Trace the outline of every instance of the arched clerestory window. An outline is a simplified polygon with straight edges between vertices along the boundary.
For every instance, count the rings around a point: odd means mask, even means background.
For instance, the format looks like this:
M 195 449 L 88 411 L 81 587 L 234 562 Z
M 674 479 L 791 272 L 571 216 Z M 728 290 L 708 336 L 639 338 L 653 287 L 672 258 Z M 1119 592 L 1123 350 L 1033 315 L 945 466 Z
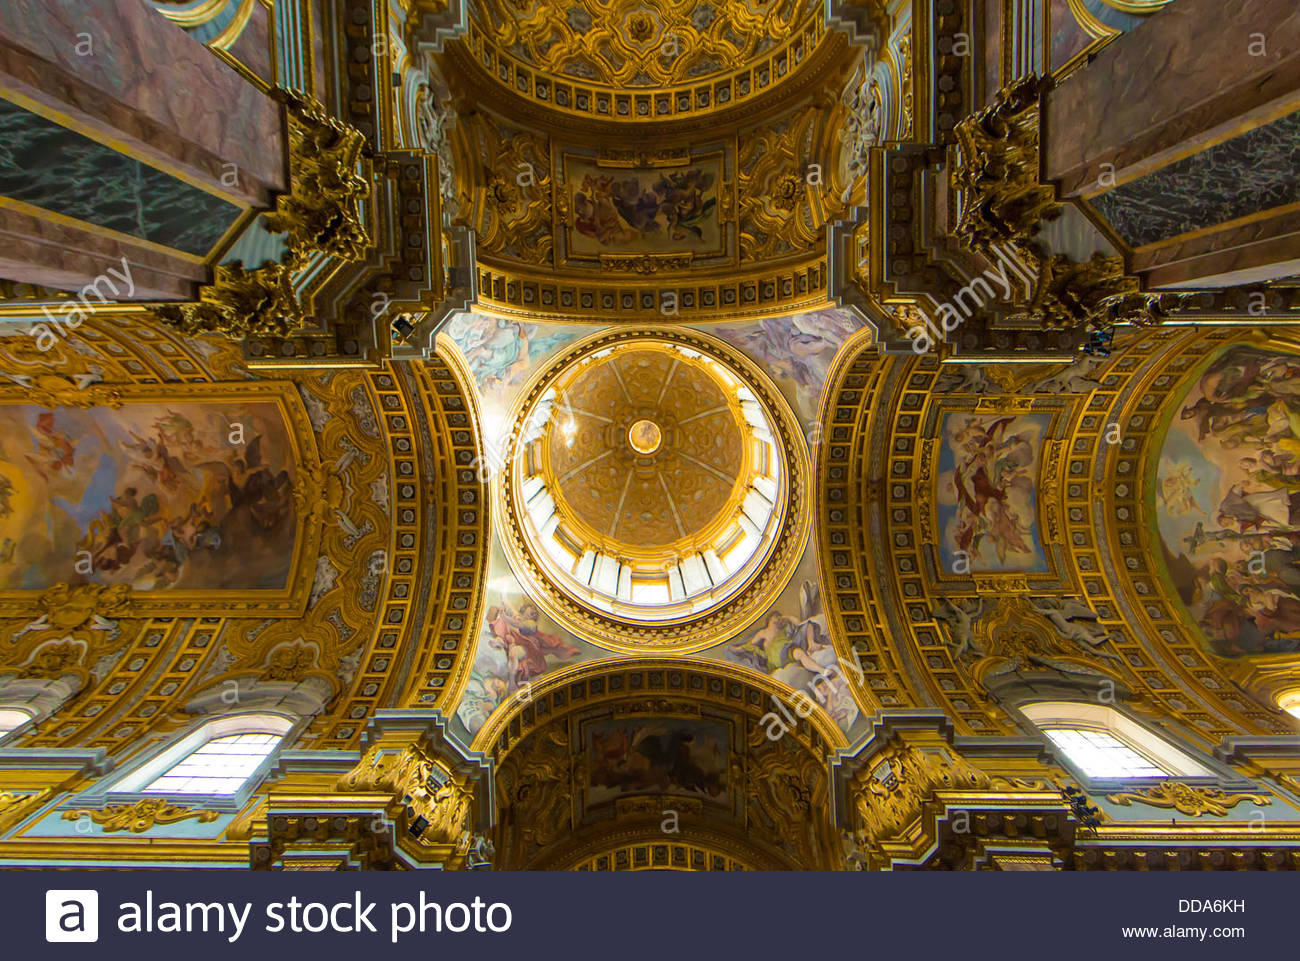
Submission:
M 32 720 L 33 716 L 31 712 L 21 709 L 0 707 L 0 742 L 5 741 L 12 734 Z
M 204 724 L 144 763 L 132 769 L 110 788 L 112 794 L 164 795 L 168 797 L 233 797 L 259 782 L 269 768 L 271 759 L 293 725 L 286 717 L 268 714 L 247 714 L 221 717 Z
M 1099 780 L 1213 776 L 1213 772 L 1162 737 L 1115 709 L 1106 705 L 1071 702 L 1041 702 L 1022 706 L 1020 711 L 1032 721 L 1075 768 L 1088 778 Z

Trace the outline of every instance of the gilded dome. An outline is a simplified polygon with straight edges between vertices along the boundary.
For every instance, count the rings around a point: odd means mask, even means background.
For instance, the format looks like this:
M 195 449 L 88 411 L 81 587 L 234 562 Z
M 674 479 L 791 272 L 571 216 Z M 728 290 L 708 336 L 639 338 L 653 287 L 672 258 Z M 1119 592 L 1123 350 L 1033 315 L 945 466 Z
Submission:
M 489 0 L 480 6 L 482 21 L 493 43 L 524 65 L 542 73 L 613 87 L 663 87 L 696 83 L 724 73 L 773 51 L 820 11 L 820 4 L 806 0 L 741 0 L 737 2 L 700 2 L 677 0 L 573 0 L 522 5 L 506 0 Z
M 727 517 L 727 507 L 743 495 L 748 454 L 748 425 L 736 395 L 701 358 L 687 358 L 672 349 L 649 347 L 610 352 L 570 371 L 555 385 L 556 403 L 542 442 L 542 473 L 550 480 L 557 510 L 586 542 L 614 551 L 660 552 L 682 550 L 709 541 Z
M 645 333 L 601 338 L 560 358 L 527 395 L 517 415 L 505 490 L 509 549 L 533 577 L 539 600 L 574 629 L 597 643 L 660 646 L 698 645 L 709 636 L 702 619 L 734 624 L 772 583 L 788 574 L 790 551 L 780 551 L 795 521 L 802 523 L 802 458 L 792 446 L 791 414 L 757 370 L 742 370 L 710 340 L 694 333 L 659 336 Z

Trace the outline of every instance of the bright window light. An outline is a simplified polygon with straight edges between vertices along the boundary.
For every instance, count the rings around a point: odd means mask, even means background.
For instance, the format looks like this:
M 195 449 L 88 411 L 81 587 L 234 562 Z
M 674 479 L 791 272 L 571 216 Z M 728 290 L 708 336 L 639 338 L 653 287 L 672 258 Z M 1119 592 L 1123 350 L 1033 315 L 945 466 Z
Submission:
M 142 789 L 143 794 L 234 795 L 274 750 L 282 736 L 268 733 L 244 733 L 215 737 L 184 757 Z
M 31 719 L 32 715 L 26 711 L 17 709 L 0 709 L 0 738 L 2 738 Z
M 1142 778 L 1167 777 L 1169 773 L 1150 762 L 1110 733 L 1088 729 L 1050 728 L 1044 732 L 1067 756 L 1079 768 L 1090 778 Z
M 1076 766 L 1088 776 L 1102 778 L 1205 777 L 1215 775 L 1208 767 L 1146 727 L 1107 705 L 1081 702 L 1039 702 L 1020 706 L 1022 713 L 1048 736 Z
M 1300 719 L 1300 690 L 1290 690 L 1281 695 L 1278 699 L 1278 703 L 1280 708 L 1294 717 Z

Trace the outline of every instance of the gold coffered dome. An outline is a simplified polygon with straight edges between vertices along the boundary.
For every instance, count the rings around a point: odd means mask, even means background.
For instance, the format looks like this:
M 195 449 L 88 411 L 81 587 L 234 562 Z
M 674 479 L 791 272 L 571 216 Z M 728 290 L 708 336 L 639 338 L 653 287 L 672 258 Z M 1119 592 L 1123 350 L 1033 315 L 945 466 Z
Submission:
M 735 625 L 790 572 L 789 531 L 806 522 L 801 498 L 805 461 L 789 409 L 755 369 L 741 366 L 716 343 L 697 334 L 606 334 L 562 357 L 529 392 L 518 413 L 505 488 L 507 547 L 536 586 L 539 601 L 579 633 L 613 648 L 704 646 L 710 641 L 709 625 Z
M 540 473 L 570 531 L 586 543 L 614 553 L 674 554 L 709 544 L 745 492 L 752 455 L 751 430 L 734 387 L 701 356 L 691 357 L 671 348 L 641 347 L 610 351 L 575 368 L 555 384 L 556 400 L 541 443 Z
M 509 0 L 485 0 L 476 7 L 466 39 L 475 59 L 498 84 L 536 104 L 609 120 L 660 120 L 734 105 L 776 87 L 793 74 L 827 35 L 821 4 L 811 0 L 752 0 L 689 2 L 677 0 L 550 0 L 526 5 Z

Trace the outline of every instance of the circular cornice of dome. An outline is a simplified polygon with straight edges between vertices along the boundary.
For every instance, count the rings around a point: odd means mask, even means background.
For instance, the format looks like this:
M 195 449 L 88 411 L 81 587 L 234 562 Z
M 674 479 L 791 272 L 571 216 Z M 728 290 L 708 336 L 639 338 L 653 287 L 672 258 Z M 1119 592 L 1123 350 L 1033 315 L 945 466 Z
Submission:
M 828 35 L 824 6 L 816 0 L 738 0 L 734 2 L 682 0 L 550 0 L 524 5 L 508 0 L 481 0 L 473 6 L 464 43 L 469 60 L 509 93 L 549 109 L 605 121 L 640 122 L 679 119 L 738 106 L 780 87 L 806 64 Z
M 755 365 L 709 335 L 671 328 L 604 332 L 571 347 L 541 372 L 524 392 L 513 416 L 506 467 L 498 483 L 500 542 L 527 591 L 554 619 L 594 644 L 620 652 L 693 652 L 715 644 L 753 621 L 786 585 L 802 551 L 809 527 L 808 454 L 796 418 L 777 389 Z

